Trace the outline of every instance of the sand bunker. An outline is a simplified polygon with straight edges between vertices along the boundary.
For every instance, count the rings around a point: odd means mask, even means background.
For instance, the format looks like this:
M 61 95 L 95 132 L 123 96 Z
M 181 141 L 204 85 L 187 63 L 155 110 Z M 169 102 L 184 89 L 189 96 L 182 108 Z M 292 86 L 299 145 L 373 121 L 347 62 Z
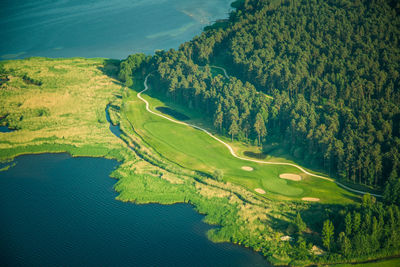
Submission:
M 279 176 L 280 178 L 294 181 L 299 181 L 301 180 L 301 176 L 299 175 L 295 174 L 283 173 L 285 174 L 280 174 Z
M 318 198 L 307 197 L 303 197 L 302 200 L 305 201 L 309 201 L 316 202 L 321 200 Z
M 261 194 L 265 194 L 266 193 L 263 189 L 259 188 L 255 188 L 257 189 L 253 189 L 258 193 Z
M 246 166 L 242 166 L 241 169 L 247 171 L 253 171 L 254 169 L 252 167 Z

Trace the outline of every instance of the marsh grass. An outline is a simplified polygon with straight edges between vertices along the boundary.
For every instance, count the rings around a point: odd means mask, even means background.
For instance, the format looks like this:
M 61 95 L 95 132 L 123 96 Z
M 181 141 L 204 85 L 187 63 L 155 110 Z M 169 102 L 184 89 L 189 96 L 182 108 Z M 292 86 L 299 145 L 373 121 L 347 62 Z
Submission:
M 103 156 L 107 155 L 109 151 L 120 147 L 124 144 L 110 132 L 108 123 L 105 117 L 105 108 L 107 104 L 117 99 L 115 95 L 120 94 L 123 89 L 117 82 L 102 72 L 105 63 L 105 59 L 86 59 L 80 58 L 62 59 L 30 58 L 23 60 L 7 61 L 1 62 L 2 71 L 9 77 L 9 81 L 2 83 L 0 91 L 0 116 L 3 122 L 9 127 L 18 130 L 8 133 L 0 133 L 0 158 L 4 159 L 27 153 L 54 152 L 68 151 L 75 154 Z

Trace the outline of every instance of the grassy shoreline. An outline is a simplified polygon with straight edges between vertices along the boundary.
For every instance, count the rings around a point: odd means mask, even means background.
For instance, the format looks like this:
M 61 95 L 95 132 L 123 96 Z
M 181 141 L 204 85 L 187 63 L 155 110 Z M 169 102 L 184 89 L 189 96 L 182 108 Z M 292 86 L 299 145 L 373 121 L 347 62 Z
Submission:
M 272 195 L 262 196 L 252 191 L 254 183 L 247 187 L 231 178 L 221 181 L 214 179 L 213 175 L 201 166 L 208 166 L 209 162 L 205 161 L 190 168 L 185 161 L 176 161 L 167 150 L 158 150 L 152 139 L 148 139 L 148 129 L 140 125 L 140 120 L 147 120 L 147 124 L 155 123 L 156 128 L 149 127 L 151 132 L 163 130 L 156 125 L 161 122 L 149 117 L 143 111 L 142 103 L 136 101 L 136 92 L 122 86 L 113 76 L 116 72 L 116 64 L 107 64 L 107 59 L 54 59 L 33 58 L 24 60 L 0 62 L 10 79 L 2 85 L 1 97 L 6 100 L 1 105 L 1 123 L 15 126 L 18 130 L 7 133 L 0 133 L 0 157 L 3 161 L 25 154 L 52 153 L 68 153 L 74 156 L 101 157 L 118 160 L 121 164 L 109 175 L 118 180 L 114 187 L 118 193 L 117 200 L 139 204 L 157 203 L 167 205 L 178 203 L 187 203 L 192 205 L 197 212 L 205 215 L 204 221 L 211 225 L 219 225 L 206 233 L 212 242 L 229 242 L 253 249 L 265 256 L 267 260 L 275 264 L 288 264 L 293 262 L 294 253 L 291 244 L 281 241 L 281 237 L 290 233 L 289 229 L 297 211 L 311 210 L 314 214 L 321 214 L 325 208 L 337 209 L 336 205 L 304 203 L 298 200 L 284 201 Z M 112 124 L 119 125 L 122 132 L 121 138 L 116 137 L 110 130 L 105 111 L 108 104 L 119 108 L 109 108 Z M 225 160 L 226 152 L 220 151 L 220 147 L 212 145 L 221 160 Z M 25 75 L 40 83 L 25 83 L 23 77 Z M 310 222 L 308 227 L 315 232 L 317 226 Z M 141 87 L 141 79 L 135 79 L 135 86 Z M 179 129 L 179 133 L 186 134 L 188 129 Z M 165 104 L 146 97 L 154 103 Z M 299 261 L 304 265 L 313 263 Z M 169 124 L 166 129 L 173 131 Z M 284 181 L 287 185 L 295 182 Z M 249 164 L 240 163 L 238 167 Z M 231 175 L 227 170 L 226 177 Z M 250 174 L 243 171 L 243 175 Z

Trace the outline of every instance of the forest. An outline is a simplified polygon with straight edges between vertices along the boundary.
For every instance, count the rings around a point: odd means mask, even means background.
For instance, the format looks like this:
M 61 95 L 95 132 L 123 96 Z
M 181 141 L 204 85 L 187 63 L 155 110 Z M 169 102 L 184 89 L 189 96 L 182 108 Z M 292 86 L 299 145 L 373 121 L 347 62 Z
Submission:
M 134 55 L 121 63 L 120 77 L 128 85 L 132 84 L 131 74 L 143 64 L 148 71 L 154 71 L 150 81 L 159 92 L 176 102 L 200 111 L 213 120 L 214 129 L 233 138 L 266 147 L 274 142 L 284 146 L 292 156 L 325 170 L 329 175 L 344 181 L 366 185 L 383 191 L 387 202 L 400 204 L 400 182 L 398 174 L 400 170 L 400 94 L 399 90 L 400 50 L 400 3 L 395 1 L 264 1 L 248 0 L 235 2 L 235 9 L 224 23 L 219 22 L 209 27 L 199 36 L 181 45 L 179 50 L 159 51 L 152 57 Z M 229 80 L 220 75 L 213 76 L 210 70 L 212 63 L 225 67 L 231 75 Z
M 343 0 L 317 1 L 297 1 L 247 0 L 234 2 L 235 10 L 231 12 L 228 19 L 207 27 L 201 35 L 181 45 L 178 50 L 158 51 L 154 56 L 132 55 L 121 63 L 119 77 L 127 86 L 131 86 L 133 73 L 152 73 L 149 80 L 153 90 L 175 102 L 201 112 L 212 121 L 215 130 L 234 139 L 258 145 L 266 150 L 274 143 L 278 143 L 295 158 L 324 170 L 328 174 L 336 179 L 377 189 L 383 193 L 383 203 L 366 194 L 361 204 L 343 207 L 325 208 L 316 219 L 316 211 L 312 208 L 300 211 L 293 220 L 295 239 L 286 251 L 292 259 L 302 262 L 347 262 L 365 260 L 399 254 L 400 234 L 400 177 L 400 74 L 400 3 L 396 1 L 347 1 Z M 229 79 L 221 75 L 213 75 L 212 65 L 224 67 L 230 75 Z M 318 259 L 311 252 L 314 243 L 328 252 Z M 312 235 L 312 231 L 319 233 L 317 239 Z

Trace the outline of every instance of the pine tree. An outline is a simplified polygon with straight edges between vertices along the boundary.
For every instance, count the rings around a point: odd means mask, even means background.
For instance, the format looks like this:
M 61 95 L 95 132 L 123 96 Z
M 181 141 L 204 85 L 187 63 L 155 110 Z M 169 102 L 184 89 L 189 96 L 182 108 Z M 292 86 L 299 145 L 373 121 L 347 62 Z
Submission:
M 352 232 L 352 219 L 351 214 L 349 211 L 346 215 L 345 220 L 345 234 L 348 236 L 350 236 Z
M 267 136 L 266 135 L 267 132 L 263 118 L 261 114 L 262 113 L 257 113 L 256 118 L 255 125 L 254 123 L 254 128 L 258 136 L 258 145 L 261 146 L 261 137 Z
M 229 134 L 231 134 L 232 142 L 234 137 L 237 133 L 238 133 L 239 129 L 237 124 L 235 120 L 233 120 L 229 129 Z
M 339 250 L 344 256 L 348 256 L 350 254 L 351 250 L 351 243 L 349 239 L 344 232 L 340 232 L 338 242 Z
M 214 127 L 220 131 L 221 131 L 223 122 L 223 114 L 221 106 L 221 104 L 219 104 L 216 112 L 214 116 Z
M 330 220 L 326 220 L 323 224 L 322 235 L 322 239 L 323 245 L 328 249 L 326 250 L 330 251 L 332 243 L 333 243 L 334 228 L 333 224 Z
M 298 211 L 295 219 L 294 222 L 294 223 L 297 229 L 297 232 L 301 234 L 306 229 L 306 225 L 302 219 L 300 214 Z
M 358 213 L 354 211 L 353 215 L 352 226 L 352 231 L 354 235 L 357 234 L 360 228 L 361 220 L 361 215 Z

